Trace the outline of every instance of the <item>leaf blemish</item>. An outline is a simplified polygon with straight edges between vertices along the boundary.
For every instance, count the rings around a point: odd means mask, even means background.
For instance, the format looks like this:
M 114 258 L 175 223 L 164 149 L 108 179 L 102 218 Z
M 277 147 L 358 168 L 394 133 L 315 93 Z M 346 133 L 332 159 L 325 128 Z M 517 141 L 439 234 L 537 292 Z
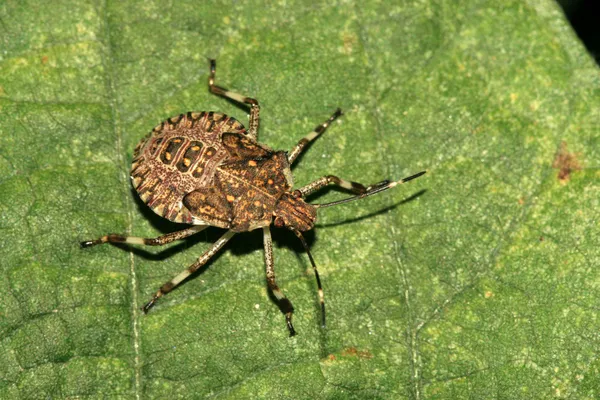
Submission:
M 369 359 L 373 358 L 373 355 L 368 350 L 360 351 L 358 350 L 354 347 L 350 347 L 343 350 L 342 351 L 341 355 L 344 356 L 356 356 L 360 358 Z
M 567 143 L 563 140 L 557 153 L 552 166 L 555 168 L 559 169 L 558 178 L 561 183 L 566 184 L 570 180 L 570 176 L 573 171 L 581 170 L 581 166 L 578 160 L 578 155 L 575 153 L 569 153 L 567 149 Z

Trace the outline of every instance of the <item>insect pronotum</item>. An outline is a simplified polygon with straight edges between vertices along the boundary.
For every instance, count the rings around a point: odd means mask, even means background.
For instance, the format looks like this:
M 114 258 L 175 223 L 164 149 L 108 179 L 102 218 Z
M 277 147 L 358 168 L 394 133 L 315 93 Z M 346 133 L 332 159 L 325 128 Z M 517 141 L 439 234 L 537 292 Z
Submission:
M 325 307 L 323 291 L 316 264 L 302 233 L 313 228 L 316 220 L 317 210 L 364 198 L 394 187 L 423 175 L 424 171 L 396 181 L 387 180 L 367 186 L 331 175 L 326 175 L 294 191 L 290 167 L 310 143 L 319 137 L 342 113 L 339 108 L 328 119 L 299 141 L 289 152 L 273 150 L 258 142 L 259 104 L 256 100 L 215 85 L 216 61 L 210 60 L 209 92 L 248 106 L 250 110 L 248 129 L 232 117 L 216 112 L 191 112 L 167 119 L 153 129 L 151 133 L 139 143 L 134 152 L 131 173 L 132 184 L 142 199 L 154 212 L 172 221 L 192 225 L 188 228 L 154 238 L 144 238 L 114 234 L 108 234 L 97 239 L 81 242 L 81 248 L 106 243 L 124 243 L 138 245 L 161 246 L 193 235 L 211 226 L 227 229 L 226 233 L 193 264 L 162 286 L 142 308 L 146 314 L 161 297 L 168 293 L 201 267 L 223 247 L 236 233 L 262 229 L 267 284 L 277 300 L 285 317 L 290 336 L 296 335 L 292 322 L 293 306 L 276 283 L 270 226 L 284 227 L 290 230 L 298 237 L 307 253 L 316 278 L 321 309 L 321 325 L 325 327 Z M 350 192 L 353 196 L 324 204 L 313 204 L 305 202 L 306 197 L 330 184 Z

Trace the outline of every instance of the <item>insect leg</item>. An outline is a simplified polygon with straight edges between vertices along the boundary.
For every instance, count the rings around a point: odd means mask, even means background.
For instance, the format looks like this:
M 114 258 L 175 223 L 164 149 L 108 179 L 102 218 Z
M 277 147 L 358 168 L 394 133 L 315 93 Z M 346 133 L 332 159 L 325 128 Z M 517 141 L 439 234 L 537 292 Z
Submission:
M 305 197 L 326 186 L 333 185 L 347 190 L 358 195 L 366 193 L 374 189 L 388 185 L 391 182 L 387 180 L 369 186 L 365 186 L 359 183 L 345 180 L 336 176 L 331 175 L 327 175 L 294 191 L 300 197 Z
M 310 251 L 309 247 L 301 233 L 301 232 L 295 229 L 291 229 L 296 235 L 301 242 L 308 256 L 314 271 L 317 283 L 319 299 L 321 307 L 321 325 L 324 329 L 326 325 L 325 309 L 324 294 L 321 282 L 316 263 Z
M 266 268 L 266 273 L 267 283 L 269 288 L 277 299 L 279 303 L 279 307 L 285 315 L 287 326 L 290 332 L 290 336 L 294 336 L 296 334 L 291 321 L 293 312 L 293 308 L 292 304 L 286 297 L 275 282 L 274 263 L 273 257 L 272 240 L 270 230 L 268 226 L 263 227 L 264 251 L 264 256 Z
M 178 286 L 185 279 L 195 272 L 201 267 L 221 249 L 236 233 L 230 230 L 215 242 L 211 248 L 207 251 L 193 264 L 169 281 L 162 285 L 160 289 L 156 292 L 151 300 L 142 307 L 142 309 L 146 314 L 155 303 L 159 298 L 168 293 Z
M 180 231 L 170 233 L 154 238 L 145 238 L 115 234 L 109 234 L 94 240 L 82 241 L 80 244 L 82 248 L 86 248 L 105 243 L 122 243 L 155 246 L 161 246 L 177 240 L 183 239 L 201 231 L 207 228 L 209 225 L 195 225 L 191 227 Z
M 341 109 L 338 108 L 330 118 L 326 121 L 319 125 L 311 132 L 306 136 L 300 140 L 296 146 L 288 153 L 288 160 L 291 165 L 302 152 L 308 144 L 320 136 L 334 120 L 338 118 L 342 113 Z
M 348 198 L 335 201 L 327 203 L 320 204 L 316 204 L 312 203 L 313 206 L 317 208 L 323 208 L 337 205 L 361 199 L 381 192 L 392 188 L 400 184 L 408 182 L 421 176 L 427 172 L 422 170 L 421 172 L 417 173 L 405 178 L 403 178 L 397 181 L 385 181 L 366 187 L 365 192 L 356 195 Z
M 241 95 L 235 92 L 230 91 L 227 89 L 214 84 L 216 68 L 216 60 L 210 60 L 209 88 L 210 92 L 232 100 L 236 102 L 246 104 L 250 106 L 249 128 L 247 134 L 255 140 L 258 140 L 259 116 L 260 112 L 260 108 L 257 100 L 252 98 Z

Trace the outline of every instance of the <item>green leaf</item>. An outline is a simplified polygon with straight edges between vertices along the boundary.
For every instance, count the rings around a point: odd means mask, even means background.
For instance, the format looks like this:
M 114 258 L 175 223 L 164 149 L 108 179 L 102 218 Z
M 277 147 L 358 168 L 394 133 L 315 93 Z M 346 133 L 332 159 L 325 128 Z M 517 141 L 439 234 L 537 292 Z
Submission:
M 310 1 L 272 2 L 259 6 L 237 2 L 78 1 L 28 2 L 8 0 L 0 4 L 0 337 L 0 398 L 216 398 L 545 399 L 549 398 L 592 399 L 600 397 L 599 237 L 600 83 L 598 71 L 553 1 L 347 2 L 321 6 Z M 112 232 L 152 237 L 182 228 L 153 215 L 130 188 L 128 173 L 134 147 L 159 121 L 186 111 L 219 110 L 246 122 L 246 111 L 207 91 L 208 58 L 218 59 L 217 83 L 261 101 L 261 141 L 277 149 L 288 149 L 340 106 L 346 113 L 302 158 L 293 172 L 298 186 L 330 173 L 368 184 L 428 169 L 427 175 L 393 190 L 362 201 L 320 210 L 316 233 L 307 236 L 324 282 L 328 327 L 321 330 L 315 280 L 306 256 L 291 233 L 274 229 L 277 281 L 294 304 L 297 336 L 289 339 L 282 314 L 267 294 L 259 232 L 237 235 L 204 272 L 163 298 L 146 317 L 139 309 L 158 287 L 192 263 L 222 233 L 216 228 L 164 249 L 102 246 L 81 250 L 77 242 Z M 327 190 L 318 200 L 341 198 L 345 195 Z

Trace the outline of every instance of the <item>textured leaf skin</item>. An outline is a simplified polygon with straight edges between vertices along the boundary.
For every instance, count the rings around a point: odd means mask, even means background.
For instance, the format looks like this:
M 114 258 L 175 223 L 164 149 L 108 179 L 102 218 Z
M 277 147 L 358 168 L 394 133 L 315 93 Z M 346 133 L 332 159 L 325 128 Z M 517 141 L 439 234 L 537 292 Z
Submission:
M 600 81 L 598 70 L 552 0 L 508 1 L 340 2 L 332 7 L 299 1 L 251 6 L 241 2 L 80 1 L 26 2 L 9 0 L 0 3 L 0 347 L 0 398 L 151 398 L 504 399 L 592 399 L 600 397 L 599 247 Z M 217 82 L 258 99 L 262 107 L 260 140 L 275 149 L 288 149 L 339 106 L 346 114 L 302 158 L 293 173 L 299 186 L 328 173 L 367 183 L 428 169 L 428 174 L 405 186 L 360 202 L 321 211 L 315 235 L 308 236 L 323 279 L 329 316 L 327 330 L 319 328 L 319 309 L 310 264 L 291 234 L 275 230 L 277 280 L 295 306 L 296 337 L 289 339 L 282 315 L 266 293 L 260 233 L 240 234 L 204 272 L 167 296 L 147 317 L 138 310 L 158 287 L 196 259 L 221 233 L 216 229 L 165 249 L 131 249 L 103 246 L 80 251 L 77 242 L 111 232 L 153 236 L 181 228 L 157 217 L 135 197 L 127 177 L 135 144 L 161 120 L 186 111 L 218 110 L 246 122 L 245 111 L 207 91 L 208 58 L 218 59 Z M 565 150 L 577 163 L 566 179 L 556 156 Z M 332 200 L 342 195 L 329 191 L 318 200 Z

